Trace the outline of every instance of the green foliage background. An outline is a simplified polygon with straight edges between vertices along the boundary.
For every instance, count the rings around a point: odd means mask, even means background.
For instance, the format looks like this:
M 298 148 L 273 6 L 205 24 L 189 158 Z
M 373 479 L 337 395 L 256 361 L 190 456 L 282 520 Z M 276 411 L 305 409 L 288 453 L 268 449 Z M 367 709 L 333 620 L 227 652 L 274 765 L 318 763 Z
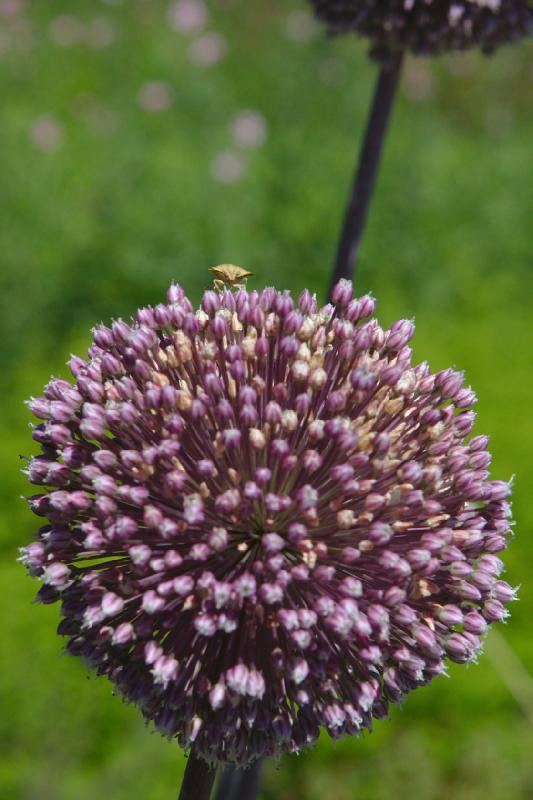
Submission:
M 53 374 L 65 375 L 69 353 L 86 349 L 93 322 L 131 314 L 138 305 L 159 302 L 171 280 L 179 280 L 196 301 L 208 282 L 207 267 L 228 260 L 254 270 L 253 287 L 273 284 L 299 291 L 306 286 L 322 295 L 376 68 L 366 60 L 364 43 L 354 39 L 328 40 L 320 31 L 300 42 L 287 36 L 287 15 L 305 11 L 303 0 L 236 0 L 209 4 L 211 28 L 227 38 L 228 55 L 211 69 L 191 65 L 188 55 L 190 40 L 167 25 L 167 3 L 157 0 L 28 2 L 14 19 L 5 0 L 0 5 L 0 341 L 2 408 L 0 438 L 1 625 L 0 672 L 0 799 L 7 800 L 165 799 L 176 796 L 185 760 L 177 747 L 146 730 L 137 711 L 112 697 L 109 683 L 87 679 L 85 666 L 61 655 L 62 644 L 55 632 L 59 610 L 30 604 L 37 587 L 15 562 L 17 547 L 29 542 L 37 525 L 19 496 L 28 493 L 18 456 L 34 452 L 23 401 Z M 383 800 L 407 796 L 414 800 L 514 800 L 533 797 L 533 654 L 532 521 L 532 238 L 531 141 L 532 46 L 526 44 L 487 60 L 476 54 L 408 64 L 362 252 L 357 290 L 374 292 L 384 324 L 400 317 L 416 317 L 415 354 L 438 370 L 452 364 L 465 370 L 480 399 L 477 431 L 491 434 L 495 478 L 515 477 L 516 538 L 506 558 L 510 582 L 523 585 L 510 623 L 490 638 L 478 666 L 451 669 L 451 677 L 417 692 L 371 735 L 334 745 L 324 737 L 313 752 L 266 766 L 262 800 Z M 266 118 L 270 135 L 261 150 L 249 151 L 243 180 L 228 186 L 214 181 L 209 168 L 217 152 L 231 146 L 228 123 L 241 108 L 257 109 Z M 116 39 L 108 48 L 60 47 L 50 39 L 50 22 L 60 14 L 73 14 L 84 22 L 103 16 L 114 26 Z M 139 86 L 150 80 L 165 80 L 174 90 L 174 105 L 163 113 L 146 113 L 138 105 Z M 28 133 L 36 118 L 50 114 L 63 128 L 63 144 L 50 152 L 35 148 Z M 115 130 L 94 132 L 80 111 L 86 103 L 113 117 Z

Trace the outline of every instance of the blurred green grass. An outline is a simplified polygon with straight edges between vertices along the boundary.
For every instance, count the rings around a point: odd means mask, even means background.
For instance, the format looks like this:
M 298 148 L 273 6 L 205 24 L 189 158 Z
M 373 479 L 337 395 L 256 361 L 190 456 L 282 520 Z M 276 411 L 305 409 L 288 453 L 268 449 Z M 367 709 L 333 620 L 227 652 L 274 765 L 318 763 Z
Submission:
M 36 588 L 15 561 L 17 547 L 31 540 L 36 524 L 19 496 L 28 492 L 17 456 L 33 452 L 23 401 L 53 374 L 66 375 L 65 359 L 88 346 L 88 330 L 97 320 L 130 315 L 139 304 L 158 302 L 171 279 L 180 280 L 195 300 L 208 282 L 207 267 L 227 260 L 254 270 L 253 284 L 324 291 L 342 209 L 375 72 L 366 59 L 364 42 L 328 40 L 319 32 L 294 40 L 286 32 L 305 25 L 303 2 L 211 2 L 208 29 L 218 31 L 228 43 L 227 57 L 209 69 L 192 65 L 188 53 L 193 36 L 180 35 L 167 24 L 168 2 L 140 0 L 112 4 L 55 0 L 54 4 L 28 4 L 12 17 L 0 2 L 0 350 L 2 405 L 0 445 L 0 529 L 3 645 L 0 651 L 0 798 L 7 800 L 81 800 L 98 795 L 155 800 L 176 796 L 185 759 L 176 746 L 145 730 L 139 714 L 113 696 L 106 681 L 86 680 L 85 667 L 61 654 L 56 608 L 30 605 Z M 533 672 L 531 502 L 532 467 L 531 362 L 532 241 L 531 142 L 533 138 L 531 44 L 486 59 L 474 54 L 408 64 L 363 246 L 357 289 L 375 293 L 383 321 L 416 316 L 415 354 L 437 369 L 453 364 L 465 370 L 480 399 L 477 430 L 491 434 L 495 477 L 515 476 L 516 537 L 506 558 L 509 581 L 523 586 L 504 636 L 529 672 Z M 383 800 L 408 794 L 414 800 L 521 800 L 533 796 L 533 731 L 523 712 L 529 696 L 511 697 L 495 664 L 485 655 L 476 667 L 452 669 L 452 676 L 416 693 L 371 735 L 334 745 L 324 737 L 313 752 L 266 766 L 262 800 Z M 228 127 L 235 114 L 248 107 L 263 114 L 269 129 L 264 146 L 242 154 L 247 166 L 241 181 L 224 185 L 212 179 L 212 163 L 220 151 L 234 150 Z M 115 35 L 108 47 L 61 46 L 53 41 L 51 23 L 64 13 L 85 22 L 103 17 Z M 162 113 L 147 113 L 138 104 L 139 87 L 151 80 L 167 83 L 174 103 Z M 50 117 L 58 133 L 57 149 L 39 149 L 31 135 L 41 117 Z

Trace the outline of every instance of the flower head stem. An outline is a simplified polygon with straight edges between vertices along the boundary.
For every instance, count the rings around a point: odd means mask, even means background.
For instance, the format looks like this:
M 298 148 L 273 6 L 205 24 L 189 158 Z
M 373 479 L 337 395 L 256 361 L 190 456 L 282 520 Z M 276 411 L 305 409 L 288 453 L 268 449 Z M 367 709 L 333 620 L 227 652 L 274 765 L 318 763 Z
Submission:
M 216 767 L 209 766 L 206 761 L 196 756 L 194 752 L 191 752 L 188 758 L 180 793 L 179 800 L 209 800 L 216 775 Z
M 402 55 L 398 55 L 381 66 L 375 90 L 369 117 L 343 222 L 335 263 L 330 282 L 330 294 L 333 287 L 341 278 L 352 279 L 355 271 L 359 248 L 366 220 L 368 209 L 374 186 L 389 119 L 399 81 L 403 59 Z
M 259 782 L 262 765 L 262 759 L 258 759 L 248 768 L 243 769 L 230 766 L 226 767 L 222 774 L 214 800 L 255 800 L 259 786 Z

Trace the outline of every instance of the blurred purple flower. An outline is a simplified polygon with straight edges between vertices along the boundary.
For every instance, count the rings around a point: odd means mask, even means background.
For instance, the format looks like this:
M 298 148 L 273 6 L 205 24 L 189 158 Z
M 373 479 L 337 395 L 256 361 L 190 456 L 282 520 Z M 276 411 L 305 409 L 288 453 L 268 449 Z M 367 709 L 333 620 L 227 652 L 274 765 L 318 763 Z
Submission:
M 246 163 L 241 155 L 230 150 L 223 150 L 216 154 L 211 165 L 211 173 L 213 177 L 217 182 L 225 184 L 230 184 L 238 182 L 243 177 L 246 167 Z
M 116 32 L 113 23 L 107 17 L 96 17 L 87 23 L 85 37 L 88 45 L 94 49 L 103 49 L 112 45 L 116 37 Z
M 207 23 L 209 16 L 205 3 L 201 0 L 177 0 L 169 6 L 167 14 L 170 25 L 176 30 L 186 34 L 198 32 L 204 28 Z
M 10 18 L 14 18 L 19 17 L 23 13 L 24 9 L 24 0 L 0 0 L 0 16 Z
M 219 34 L 215 32 L 209 32 L 196 39 L 191 43 L 188 53 L 190 61 L 196 66 L 209 67 L 213 66 L 219 62 L 226 56 L 228 48 L 224 38 Z
M 165 82 L 161 81 L 150 81 L 143 84 L 140 88 L 138 95 L 138 101 L 141 108 L 145 111 L 155 113 L 164 111 L 171 107 L 174 101 L 174 92 L 171 86 Z
M 55 43 L 62 47 L 69 48 L 74 46 L 82 41 L 84 34 L 84 27 L 81 21 L 75 17 L 70 15 L 60 15 L 52 20 L 49 26 L 49 32 L 52 39 Z
M 206 291 L 196 312 L 180 286 L 170 287 L 167 304 L 138 310 L 136 321 L 96 326 L 87 360 L 72 356 L 73 383 L 55 378 L 28 406 L 40 420 L 33 432 L 43 451 L 28 463 L 29 480 L 43 488 L 29 500 L 33 512 L 46 519 L 37 540 L 21 551 L 29 572 L 45 580 L 38 597 L 46 604 L 61 599 L 63 618 L 57 631 L 69 637 L 68 648 L 104 675 L 164 733 L 211 761 L 246 763 L 261 755 L 297 751 L 315 742 L 322 726 L 333 737 L 358 733 L 411 690 L 446 672 L 445 660 L 474 661 L 489 623 L 505 619 L 514 591 L 498 577 L 503 567 L 498 555 L 509 534 L 509 484 L 489 479 L 486 436 L 471 437 L 475 396 L 453 369 L 432 374 L 427 364 L 411 365 L 412 322 L 403 319 L 386 331 L 376 322 L 372 297 L 353 298 L 351 284 L 342 280 L 333 291 L 334 306 L 319 307 L 307 290 L 295 304 L 288 292 Z
M 478 46 L 488 54 L 504 43 L 512 43 L 533 32 L 533 7 L 528 0 L 310 0 L 318 17 L 327 24 L 330 32 L 336 34 L 354 31 L 369 38 L 371 43 L 371 55 L 379 60 L 386 61 L 394 54 L 407 50 L 423 55 L 432 55 L 451 50 L 462 50 Z
M 268 132 L 266 120 L 262 114 L 253 110 L 241 110 L 234 118 L 231 123 L 231 131 L 236 145 L 245 148 L 258 148 L 265 142 Z
M 63 143 L 64 135 L 62 124 L 51 115 L 44 115 L 33 120 L 29 127 L 29 138 L 33 145 L 38 149 L 45 151 L 53 151 L 59 149 Z

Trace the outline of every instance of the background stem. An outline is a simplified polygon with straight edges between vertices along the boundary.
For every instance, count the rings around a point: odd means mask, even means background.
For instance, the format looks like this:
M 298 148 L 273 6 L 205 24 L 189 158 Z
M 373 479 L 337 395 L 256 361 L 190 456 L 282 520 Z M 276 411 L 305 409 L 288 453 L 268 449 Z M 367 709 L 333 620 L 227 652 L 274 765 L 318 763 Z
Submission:
M 260 774 L 262 766 L 262 759 L 257 759 L 250 767 L 246 768 L 226 767 L 222 773 L 215 800 L 255 800 L 258 791 Z
M 204 760 L 199 758 L 192 751 L 188 758 L 180 793 L 179 800 L 209 800 L 216 775 L 216 768 L 210 767 Z
M 365 133 L 346 210 L 329 291 L 342 278 L 350 279 L 354 276 L 359 247 L 372 194 L 388 123 L 400 76 L 403 56 L 399 55 L 393 61 L 381 67 L 376 86 Z

